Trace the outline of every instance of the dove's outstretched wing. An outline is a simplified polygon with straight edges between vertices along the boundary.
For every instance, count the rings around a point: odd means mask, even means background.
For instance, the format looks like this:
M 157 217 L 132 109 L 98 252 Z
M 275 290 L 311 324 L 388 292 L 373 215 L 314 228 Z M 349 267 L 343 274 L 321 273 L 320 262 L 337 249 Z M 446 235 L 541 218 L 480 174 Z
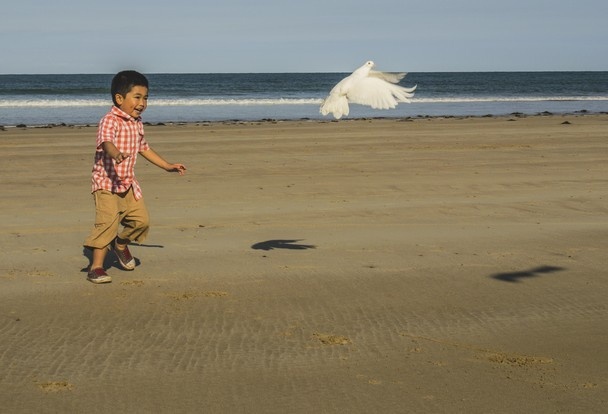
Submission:
M 398 73 L 382 72 L 370 70 L 369 75 L 371 77 L 375 77 L 395 84 L 402 80 L 406 75 L 407 74 L 406 72 Z
M 366 77 L 359 80 L 352 85 L 346 96 L 349 102 L 370 106 L 375 109 L 391 109 L 396 107 L 399 102 L 409 102 L 415 88 L 406 88 L 386 81 L 378 77 Z

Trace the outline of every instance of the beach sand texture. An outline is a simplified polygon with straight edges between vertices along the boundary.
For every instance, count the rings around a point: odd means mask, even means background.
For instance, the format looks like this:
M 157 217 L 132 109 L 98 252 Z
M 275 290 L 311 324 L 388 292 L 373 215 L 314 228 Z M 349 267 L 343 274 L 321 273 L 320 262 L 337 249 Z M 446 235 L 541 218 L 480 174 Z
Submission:
M 94 211 L 89 182 L 96 127 L 8 128 L 0 132 L 0 404 L 4 413 L 48 412 L 363 413 L 556 413 L 599 413 L 608 410 L 608 184 L 607 115 L 556 116 L 382 120 L 257 122 L 146 126 L 147 140 L 168 160 L 187 164 L 188 175 L 168 174 L 139 158 L 137 171 L 152 218 L 151 234 L 144 244 L 131 247 L 139 265 L 132 273 L 118 269 L 111 254 L 107 263 L 114 283 L 98 286 L 86 281 L 87 256 L 80 246 L 93 224 Z

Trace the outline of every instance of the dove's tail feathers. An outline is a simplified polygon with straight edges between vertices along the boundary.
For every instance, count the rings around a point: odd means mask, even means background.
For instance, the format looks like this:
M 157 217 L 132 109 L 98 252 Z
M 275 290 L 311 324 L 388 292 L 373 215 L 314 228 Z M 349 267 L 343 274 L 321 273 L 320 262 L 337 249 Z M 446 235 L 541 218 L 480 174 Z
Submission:
M 323 102 L 320 108 L 320 112 L 323 116 L 332 113 L 335 119 L 339 119 L 343 116 L 347 116 L 349 112 L 348 100 L 347 100 L 346 96 L 334 94 L 330 94 Z
M 413 95 L 413 92 L 416 90 L 417 86 L 418 85 L 414 85 L 413 87 L 408 88 L 402 87 L 406 93 L 411 93 L 413 98 L 414 93 Z
M 410 98 L 414 97 L 414 92 L 417 86 L 417 85 L 413 87 L 409 88 L 404 87 L 396 85 L 391 85 L 391 90 L 398 102 L 410 102 Z

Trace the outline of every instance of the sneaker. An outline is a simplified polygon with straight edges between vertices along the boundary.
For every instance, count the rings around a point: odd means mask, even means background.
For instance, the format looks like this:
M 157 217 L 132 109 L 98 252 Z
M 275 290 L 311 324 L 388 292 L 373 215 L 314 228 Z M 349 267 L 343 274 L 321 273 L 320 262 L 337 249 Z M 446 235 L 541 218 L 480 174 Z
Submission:
M 111 276 L 108 275 L 103 268 L 98 268 L 89 270 L 87 275 L 87 279 L 93 283 L 97 284 L 106 283 L 110 283 L 112 280 Z
M 127 245 L 123 250 L 118 249 L 116 245 L 116 238 L 112 243 L 112 247 L 121 266 L 126 270 L 134 270 L 136 265 L 135 260 L 131 254 Z

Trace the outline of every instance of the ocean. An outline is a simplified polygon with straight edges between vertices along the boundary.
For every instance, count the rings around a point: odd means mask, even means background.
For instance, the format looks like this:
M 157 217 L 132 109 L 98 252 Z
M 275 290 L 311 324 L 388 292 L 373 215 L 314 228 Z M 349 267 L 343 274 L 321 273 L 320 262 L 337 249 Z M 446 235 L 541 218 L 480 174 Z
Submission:
M 608 72 L 422 72 L 408 74 L 400 83 L 405 86 L 419 86 L 411 103 L 404 103 L 391 110 L 376 110 L 358 105 L 351 105 L 351 114 L 346 118 L 393 118 L 439 116 L 472 116 L 551 113 L 558 114 L 583 112 L 590 113 L 608 112 Z M 148 109 L 143 115 L 144 121 L 152 123 L 171 123 L 240 120 L 257 120 L 334 119 L 319 114 L 319 106 L 332 87 L 350 73 L 254 73 L 250 74 L 146 74 L 150 82 Z M 0 75 L 0 126 L 26 125 L 35 126 L 54 124 L 95 125 L 112 104 L 109 90 L 112 74 Z

